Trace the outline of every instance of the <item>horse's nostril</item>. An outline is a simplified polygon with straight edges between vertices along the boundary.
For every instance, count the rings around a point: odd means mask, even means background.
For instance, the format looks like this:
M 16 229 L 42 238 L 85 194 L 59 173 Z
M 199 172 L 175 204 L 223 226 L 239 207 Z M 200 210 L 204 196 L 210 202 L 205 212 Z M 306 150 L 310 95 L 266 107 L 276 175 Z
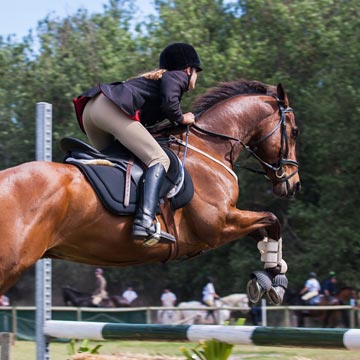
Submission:
M 299 182 L 298 181 L 295 185 L 295 191 L 298 192 L 301 190 L 301 183 Z

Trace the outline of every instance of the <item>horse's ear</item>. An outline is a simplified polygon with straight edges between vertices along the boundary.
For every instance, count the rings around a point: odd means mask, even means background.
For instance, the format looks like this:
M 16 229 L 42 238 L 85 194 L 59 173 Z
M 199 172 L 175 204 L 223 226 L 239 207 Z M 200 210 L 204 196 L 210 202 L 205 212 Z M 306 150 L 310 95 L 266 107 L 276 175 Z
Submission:
M 279 100 L 284 103 L 284 105 L 286 108 L 289 104 L 287 96 L 285 91 L 281 83 L 279 83 L 277 87 L 277 92 Z

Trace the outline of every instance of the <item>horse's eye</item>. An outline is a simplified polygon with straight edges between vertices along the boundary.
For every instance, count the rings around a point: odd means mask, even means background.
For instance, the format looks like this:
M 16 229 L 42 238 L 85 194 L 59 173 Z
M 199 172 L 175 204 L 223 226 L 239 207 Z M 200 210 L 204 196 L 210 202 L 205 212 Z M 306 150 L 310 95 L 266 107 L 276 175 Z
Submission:
M 299 133 L 299 132 L 298 128 L 292 128 L 291 132 L 291 136 L 296 139 Z

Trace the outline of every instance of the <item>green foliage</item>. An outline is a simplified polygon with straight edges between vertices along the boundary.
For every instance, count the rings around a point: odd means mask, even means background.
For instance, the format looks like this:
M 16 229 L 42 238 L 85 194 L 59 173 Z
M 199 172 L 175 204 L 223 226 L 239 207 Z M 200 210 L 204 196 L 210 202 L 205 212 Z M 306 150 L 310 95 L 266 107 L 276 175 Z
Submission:
M 238 318 L 233 325 L 237 326 L 241 326 L 245 325 L 246 321 L 246 318 Z M 226 321 L 225 320 L 224 325 L 230 325 L 230 321 Z
M 90 347 L 90 343 L 88 339 L 83 340 L 78 348 L 76 348 L 76 341 L 75 339 L 71 339 L 71 340 L 67 346 L 68 350 L 68 355 L 74 355 L 78 353 L 82 353 L 99 354 L 99 350 L 102 346 L 103 345 L 99 344 L 92 348 Z
M 181 348 L 183 355 L 189 360 L 224 360 L 228 359 L 231 354 L 233 347 L 233 345 L 213 339 L 212 340 L 208 340 L 200 342 L 196 347 L 189 350 L 185 348 Z

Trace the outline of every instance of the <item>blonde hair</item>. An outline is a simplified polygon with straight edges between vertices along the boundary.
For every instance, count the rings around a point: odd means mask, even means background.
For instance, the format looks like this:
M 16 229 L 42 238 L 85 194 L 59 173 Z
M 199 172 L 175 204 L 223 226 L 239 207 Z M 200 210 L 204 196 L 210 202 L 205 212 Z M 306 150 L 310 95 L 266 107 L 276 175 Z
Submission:
M 157 80 L 161 79 L 163 74 L 168 70 L 165 69 L 156 69 L 139 75 L 137 76 L 135 76 L 135 78 L 139 77 L 143 77 L 150 80 Z

